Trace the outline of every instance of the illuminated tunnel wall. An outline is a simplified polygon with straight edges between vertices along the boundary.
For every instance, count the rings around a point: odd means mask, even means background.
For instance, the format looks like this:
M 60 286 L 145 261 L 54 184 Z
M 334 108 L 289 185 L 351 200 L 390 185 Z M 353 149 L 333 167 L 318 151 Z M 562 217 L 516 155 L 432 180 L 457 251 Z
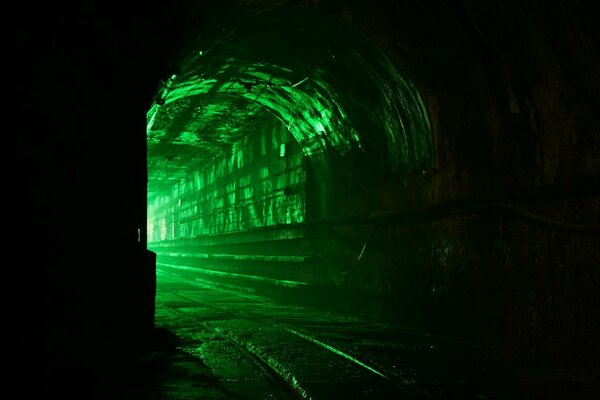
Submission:
M 590 2 L 519 2 L 519 6 L 504 2 L 439 1 L 269 0 L 216 0 L 185 15 L 189 26 L 148 112 L 148 185 L 150 248 L 158 252 L 158 265 L 193 269 L 193 277 L 249 289 L 287 288 L 286 297 L 300 296 L 354 310 L 392 317 L 404 324 L 485 343 L 502 357 L 534 360 L 594 359 L 598 343 L 593 321 L 583 316 L 597 299 L 598 235 L 584 235 L 533 222 L 534 216 L 583 224 L 598 224 L 598 159 L 597 110 L 598 74 L 591 61 L 598 54 L 590 33 L 596 29 Z M 261 142 L 283 140 L 294 161 L 280 158 L 274 142 L 264 156 L 253 157 Z M 251 223 L 242 188 L 246 184 L 239 172 L 250 175 L 257 218 Z M 225 169 L 237 154 L 245 158 L 242 169 Z M 376 215 L 396 216 L 379 225 L 373 222 Z M 216 176 L 211 190 L 194 181 L 211 179 Z M 278 210 L 266 219 L 265 209 L 274 206 Z M 245 164 L 251 146 L 253 161 Z
M 62 342 L 75 353 L 91 343 L 124 345 L 121 336 L 131 324 L 131 304 L 136 303 L 146 222 L 145 161 L 147 153 L 149 248 L 158 252 L 159 267 L 193 268 L 193 276 L 247 288 L 262 286 L 315 295 L 317 285 L 327 289 L 323 305 L 342 288 L 341 303 L 378 303 L 403 323 L 486 344 L 503 360 L 522 360 L 527 364 L 586 360 L 598 366 L 599 353 L 597 308 L 600 282 L 599 236 L 532 222 L 534 218 L 597 226 L 600 222 L 600 127 L 598 116 L 600 89 L 597 2 L 574 0 L 543 1 L 265 0 L 184 0 L 186 11 L 175 11 L 169 6 L 116 10 L 105 2 L 85 3 L 77 18 L 53 2 L 22 23 L 31 41 L 20 47 L 40 62 L 22 69 L 24 79 L 13 79 L 23 97 L 21 123 L 27 187 L 32 182 L 32 207 L 19 214 L 19 236 L 33 245 L 40 262 L 28 262 L 53 298 L 44 300 Z M 392 214 L 402 210 L 404 219 L 387 225 L 321 223 L 333 219 L 368 220 L 372 213 Z M 69 343 L 85 324 L 94 335 Z M 179 28 L 187 26 L 179 44 L 174 44 Z M 47 27 L 48 36 L 39 41 L 40 25 Z
M 148 247 L 158 253 L 159 266 L 192 270 L 200 276 L 227 284 L 323 288 L 324 302 L 333 301 L 332 288 L 354 288 L 366 292 L 380 292 L 386 272 L 353 276 L 350 283 L 339 271 L 347 268 L 372 228 L 364 225 L 337 229 L 327 226 L 315 227 L 314 223 L 339 218 L 362 218 L 382 207 L 374 193 L 383 175 L 406 174 L 432 167 L 432 131 L 420 96 L 400 67 L 382 48 L 347 24 L 313 10 L 281 10 L 253 13 L 241 19 L 227 13 L 210 21 L 226 21 L 225 27 L 193 29 L 179 59 L 163 82 L 147 115 L 148 169 Z M 316 299 L 320 295 L 313 291 L 307 295 Z
M 153 203 L 149 205 L 148 241 L 151 243 L 237 232 L 281 224 L 299 223 L 304 221 L 305 187 L 305 172 L 303 166 L 303 156 L 288 130 L 275 119 L 262 123 L 260 135 L 248 135 L 235 144 L 220 158 L 190 173 L 182 182 L 175 185 L 170 193 L 156 197 Z

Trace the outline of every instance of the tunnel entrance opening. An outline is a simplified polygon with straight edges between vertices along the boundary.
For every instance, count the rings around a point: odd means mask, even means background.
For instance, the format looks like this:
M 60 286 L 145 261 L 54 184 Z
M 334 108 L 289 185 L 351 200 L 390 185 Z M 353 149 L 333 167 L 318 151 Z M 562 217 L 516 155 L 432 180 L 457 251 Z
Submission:
M 377 312 L 396 304 L 398 295 L 389 284 L 396 273 L 385 254 L 393 244 L 388 240 L 378 243 L 376 227 L 363 219 L 389 205 L 389 193 L 381 193 L 381 183 L 390 177 L 402 176 L 431 167 L 433 157 L 430 124 L 416 87 L 407 79 L 397 60 L 392 59 L 378 44 L 345 22 L 312 10 L 295 9 L 233 14 L 212 18 L 217 26 L 192 27 L 169 76 L 165 79 L 147 116 L 148 180 L 148 247 L 158 253 L 158 268 L 177 270 L 199 280 L 290 299 L 308 299 L 317 305 L 364 305 L 377 302 Z M 329 222 L 339 220 L 363 222 L 339 227 Z M 369 273 L 352 271 L 359 260 Z M 367 244 L 377 248 L 366 258 Z M 372 304 L 360 311 L 374 312 Z

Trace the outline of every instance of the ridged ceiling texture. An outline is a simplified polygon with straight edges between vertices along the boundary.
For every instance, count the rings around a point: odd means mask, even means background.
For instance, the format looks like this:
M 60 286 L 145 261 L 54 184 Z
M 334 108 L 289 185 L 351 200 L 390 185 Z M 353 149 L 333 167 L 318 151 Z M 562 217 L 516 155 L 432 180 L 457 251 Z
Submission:
M 246 135 L 259 131 L 266 115 L 280 121 L 299 143 L 307 157 L 320 157 L 326 160 L 335 155 L 343 155 L 350 151 L 358 152 L 373 162 L 395 172 L 428 166 L 431 162 L 431 134 L 428 119 L 417 90 L 403 74 L 396 60 L 392 60 L 378 45 L 344 22 L 310 10 L 282 10 L 238 16 L 222 16 L 210 27 L 199 27 L 198 32 L 180 51 L 182 55 L 171 76 L 165 79 L 147 116 L 149 200 L 167 191 L 191 172 L 222 156 L 229 147 Z

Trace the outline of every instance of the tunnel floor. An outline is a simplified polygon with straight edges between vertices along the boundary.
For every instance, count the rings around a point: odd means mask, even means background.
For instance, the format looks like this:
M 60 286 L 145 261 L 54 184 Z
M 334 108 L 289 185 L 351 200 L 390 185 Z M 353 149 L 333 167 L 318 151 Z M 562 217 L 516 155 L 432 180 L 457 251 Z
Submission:
M 344 315 L 306 307 L 288 305 L 251 293 L 227 288 L 165 268 L 157 270 L 156 326 L 166 346 L 157 349 L 144 360 L 151 368 L 128 398 L 143 399 L 419 399 L 510 399 L 555 398 L 552 394 L 569 393 L 569 398 L 578 398 L 575 391 L 560 387 L 560 379 L 539 372 L 496 365 L 486 361 L 485 353 L 471 343 L 455 341 L 418 332 L 411 329 L 362 317 Z

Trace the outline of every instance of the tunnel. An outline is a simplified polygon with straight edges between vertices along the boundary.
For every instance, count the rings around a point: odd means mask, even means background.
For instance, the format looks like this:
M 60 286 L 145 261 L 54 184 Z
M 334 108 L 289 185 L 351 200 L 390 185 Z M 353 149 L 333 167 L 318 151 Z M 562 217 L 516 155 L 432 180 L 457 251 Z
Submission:
M 24 347 L 38 356 L 38 318 L 44 322 L 45 384 L 31 388 L 69 398 L 117 399 L 593 399 L 599 386 L 600 183 L 598 5 L 588 1 L 511 1 L 214 0 L 180 1 L 131 9 L 108 2 L 39 6 L 17 36 L 32 69 L 23 79 L 32 87 L 15 90 L 24 96 L 19 120 L 26 121 L 18 138 L 28 167 L 25 191 L 32 197 L 16 226 L 36 251 L 22 254 L 37 280 L 41 315 L 26 319 L 34 336 Z
M 158 254 L 160 267 L 188 268 L 209 278 L 254 286 L 294 288 L 285 297 L 301 297 L 339 305 L 352 303 L 353 294 L 343 290 L 352 286 L 362 293 L 367 269 L 350 274 L 353 263 L 386 263 L 372 255 L 387 251 L 372 245 L 385 235 L 377 230 L 378 220 L 369 213 L 386 211 L 377 192 L 377 184 L 391 175 L 421 173 L 432 168 L 432 137 L 428 117 L 417 89 L 375 42 L 318 13 L 281 10 L 252 18 L 241 15 L 212 36 L 193 41 L 183 53 L 184 58 L 165 81 L 148 113 L 148 246 Z M 368 286 L 382 286 L 383 275 Z M 381 308 L 382 299 L 371 306 Z

